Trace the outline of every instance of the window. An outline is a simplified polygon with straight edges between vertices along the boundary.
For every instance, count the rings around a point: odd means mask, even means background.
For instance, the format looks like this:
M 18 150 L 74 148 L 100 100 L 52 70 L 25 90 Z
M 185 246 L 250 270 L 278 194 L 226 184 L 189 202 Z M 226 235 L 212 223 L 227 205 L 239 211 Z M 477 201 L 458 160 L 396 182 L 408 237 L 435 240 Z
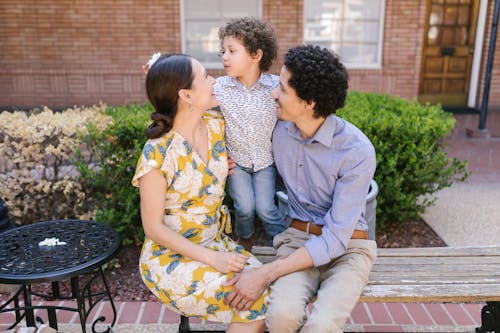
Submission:
M 230 19 L 249 16 L 261 18 L 262 8 L 261 4 L 263 0 L 247 0 L 243 1 L 225 0 L 181 0 L 182 34 L 182 50 L 200 61 L 208 68 L 222 68 L 221 62 L 218 56 L 220 49 L 220 44 L 218 38 L 218 33 L 219 27 L 227 23 Z
M 304 0 L 304 43 L 318 45 L 328 48 L 339 54 L 344 64 L 350 68 L 381 68 L 381 63 L 384 17 L 385 0 Z

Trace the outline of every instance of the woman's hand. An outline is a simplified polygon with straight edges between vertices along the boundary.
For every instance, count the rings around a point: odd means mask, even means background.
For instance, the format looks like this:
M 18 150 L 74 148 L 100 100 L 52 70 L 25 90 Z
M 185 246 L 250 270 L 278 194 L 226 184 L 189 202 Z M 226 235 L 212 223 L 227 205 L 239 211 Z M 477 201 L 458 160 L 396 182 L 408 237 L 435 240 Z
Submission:
M 248 259 L 248 257 L 238 253 L 234 252 L 227 252 L 213 251 L 211 260 L 210 261 L 210 265 L 219 271 L 223 273 L 236 272 L 241 272 L 245 266 Z

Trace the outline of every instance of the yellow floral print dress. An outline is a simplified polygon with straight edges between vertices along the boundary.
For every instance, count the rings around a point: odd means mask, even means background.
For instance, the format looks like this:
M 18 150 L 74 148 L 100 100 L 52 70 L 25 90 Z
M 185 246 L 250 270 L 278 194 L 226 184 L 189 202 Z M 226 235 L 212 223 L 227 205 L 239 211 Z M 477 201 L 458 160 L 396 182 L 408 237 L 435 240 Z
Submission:
M 227 153 L 224 141 L 224 122 L 219 112 L 207 111 L 203 117 L 208 128 L 209 156 L 207 166 L 185 139 L 173 129 L 160 138 L 148 140 L 138 161 L 132 184 L 137 187 L 139 178 L 155 168 L 160 170 L 167 181 L 164 223 L 168 227 L 194 242 L 217 251 L 239 252 L 250 257 L 246 269 L 253 269 L 262 265 L 258 260 L 223 233 L 230 233 L 231 224 L 227 208 L 222 203 L 225 193 L 224 187 L 227 174 Z M 212 267 L 174 252 L 146 238 L 142 248 L 139 265 L 142 278 L 148 288 L 164 303 L 172 310 L 181 314 L 219 322 L 245 322 L 264 319 L 267 308 L 265 299 L 268 295 L 268 289 L 249 311 L 241 311 L 231 308 L 224 304 L 224 300 L 231 290 L 233 286 L 223 286 L 224 282 L 234 276 L 234 273 L 224 274 Z

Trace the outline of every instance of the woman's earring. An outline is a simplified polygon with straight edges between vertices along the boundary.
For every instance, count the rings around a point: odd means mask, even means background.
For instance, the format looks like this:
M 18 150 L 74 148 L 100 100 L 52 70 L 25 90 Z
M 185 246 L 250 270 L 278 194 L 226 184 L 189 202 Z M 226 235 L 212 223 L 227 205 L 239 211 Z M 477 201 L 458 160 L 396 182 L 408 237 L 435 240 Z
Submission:
M 193 112 L 194 109 L 193 109 L 192 105 L 190 105 L 189 112 Z

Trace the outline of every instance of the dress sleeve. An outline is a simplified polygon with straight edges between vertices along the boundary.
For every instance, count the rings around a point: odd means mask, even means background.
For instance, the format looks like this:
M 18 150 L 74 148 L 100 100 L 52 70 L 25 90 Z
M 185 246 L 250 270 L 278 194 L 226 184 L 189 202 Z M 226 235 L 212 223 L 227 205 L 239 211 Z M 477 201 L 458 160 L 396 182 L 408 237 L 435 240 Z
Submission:
M 172 141 L 172 136 L 167 134 L 167 135 L 157 139 L 148 140 L 145 144 L 136 166 L 136 170 L 131 182 L 133 186 L 138 187 L 139 185 L 139 179 L 153 169 L 158 169 L 166 179 L 168 184 L 170 184 L 170 179 L 173 175 L 173 163 L 169 163 L 169 156 L 168 152 Z

